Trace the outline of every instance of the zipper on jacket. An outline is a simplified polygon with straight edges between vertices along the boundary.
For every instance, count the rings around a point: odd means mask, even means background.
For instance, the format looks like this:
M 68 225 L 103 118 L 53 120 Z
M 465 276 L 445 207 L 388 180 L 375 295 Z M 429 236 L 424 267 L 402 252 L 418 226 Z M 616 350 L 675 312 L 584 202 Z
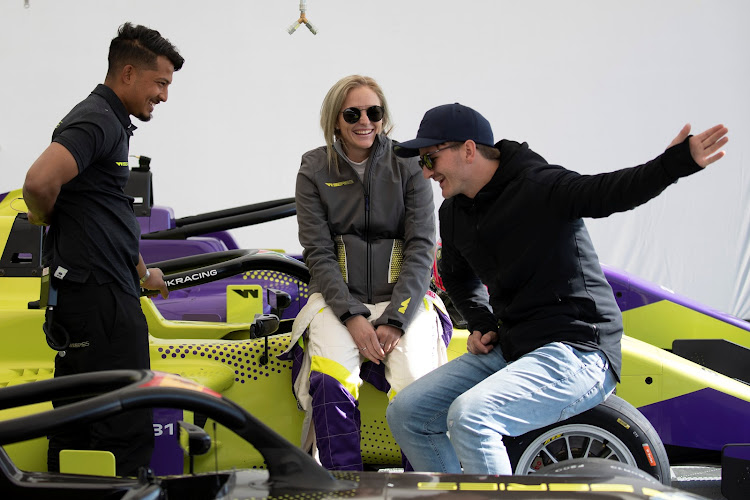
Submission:
M 366 283 L 367 303 L 372 304 L 373 302 L 372 279 L 372 253 L 370 233 L 370 195 L 373 165 L 374 165 L 373 158 L 374 155 L 371 153 L 370 158 L 366 167 L 366 182 L 363 182 L 364 193 L 365 197 L 365 233 L 367 253 L 366 266 Z
M 372 278 L 372 254 L 370 228 L 370 194 L 373 164 L 375 164 L 373 159 L 376 155 L 374 150 L 372 150 L 366 166 L 363 178 L 361 179 L 364 193 L 365 213 L 365 229 L 366 257 L 365 287 L 366 289 L 367 303 L 373 303 Z M 372 147 L 375 148 L 375 142 Z M 376 143 L 380 144 L 377 139 Z
M 365 229 L 367 253 L 366 266 L 366 279 L 367 303 L 373 303 L 371 280 L 372 268 L 372 253 L 369 228 L 370 218 L 370 200 L 369 193 L 365 192 Z

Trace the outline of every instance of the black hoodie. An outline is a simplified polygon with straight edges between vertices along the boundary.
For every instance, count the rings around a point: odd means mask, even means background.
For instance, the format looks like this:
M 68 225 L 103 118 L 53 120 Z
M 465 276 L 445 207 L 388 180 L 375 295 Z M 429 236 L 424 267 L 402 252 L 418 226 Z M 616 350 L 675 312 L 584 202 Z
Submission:
M 498 331 L 504 356 L 510 361 L 551 342 L 561 341 L 584 351 L 602 350 L 619 380 L 621 365 L 622 318 L 611 288 L 605 278 L 582 217 L 602 217 L 634 208 L 656 196 L 678 179 L 702 169 L 692 160 L 687 140 L 644 165 L 597 175 L 582 175 L 547 162 L 524 143 L 502 140 L 495 146 L 501 153 L 499 167 L 490 181 L 472 200 L 461 194 L 445 200 L 440 209 L 440 229 L 443 246 L 439 271 L 451 299 L 468 323 L 469 331 Z

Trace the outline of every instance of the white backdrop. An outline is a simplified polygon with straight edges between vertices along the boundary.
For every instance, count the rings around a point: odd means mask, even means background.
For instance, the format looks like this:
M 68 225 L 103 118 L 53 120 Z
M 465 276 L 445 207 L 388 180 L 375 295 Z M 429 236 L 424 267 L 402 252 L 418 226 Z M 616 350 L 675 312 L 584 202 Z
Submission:
M 122 21 L 152 26 L 177 45 L 187 62 L 175 76 L 168 102 L 157 105 L 154 121 L 140 125 L 131 143 L 131 154 L 152 156 L 156 204 L 172 206 L 179 217 L 293 195 L 300 154 L 323 143 L 318 123 L 320 104 L 329 87 L 342 76 L 358 72 L 375 77 L 386 92 L 395 120 L 394 139 L 413 139 L 424 111 L 439 104 L 458 102 L 474 107 L 491 121 L 496 137 L 526 141 L 549 161 L 588 174 L 640 164 L 661 153 L 685 122 L 692 123 L 696 132 L 722 122 L 731 129 L 727 157 L 702 173 L 683 180 L 652 202 L 631 212 L 587 223 L 602 260 L 725 312 L 750 318 L 750 287 L 748 137 L 750 133 L 750 29 L 750 3 L 745 0 L 462 0 L 307 0 L 307 17 L 320 31 L 316 37 L 303 27 L 290 36 L 285 29 L 298 18 L 299 0 L 27 0 L 0 0 L 0 193 L 21 187 L 27 169 L 48 143 L 54 125 L 104 78 L 108 45 Z M 280 248 L 300 252 L 294 218 L 234 231 L 243 246 Z

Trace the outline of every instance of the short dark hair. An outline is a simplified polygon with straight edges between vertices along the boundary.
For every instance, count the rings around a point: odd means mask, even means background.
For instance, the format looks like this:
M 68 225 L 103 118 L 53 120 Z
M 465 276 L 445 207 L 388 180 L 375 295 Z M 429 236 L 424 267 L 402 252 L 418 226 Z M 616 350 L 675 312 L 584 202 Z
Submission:
M 174 71 L 180 70 L 185 60 L 179 53 L 174 45 L 160 35 L 158 31 L 139 25 L 134 26 L 129 21 L 119 27 L 117 38 L 113 38 L 110 45 L 108 59 L 108 75 L 112 75 L 125 65 L 130 64 L 140 67 L 155 68 L 157 56 L 167 57 L 174 66 Z
M 489 146 L 482 144 L 477 144 L 477 149 L 482 156 L 486 159 L 491 160 L 496 160 L 500 158 L 500 152 L 496 147 Z

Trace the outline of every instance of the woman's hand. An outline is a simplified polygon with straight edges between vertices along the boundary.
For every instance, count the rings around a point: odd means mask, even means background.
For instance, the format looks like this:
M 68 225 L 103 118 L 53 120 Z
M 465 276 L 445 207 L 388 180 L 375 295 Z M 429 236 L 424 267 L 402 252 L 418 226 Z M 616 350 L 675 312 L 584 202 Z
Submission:
M 383 351 L 385 355 L 389 354 L 398 344 L 403 333 L 402 329 L 389 325 L 381 325 L 377 327 L 376 332 L 379 342 L 379 346 Z
M 360 354 L 377 364 L 385 358 L 385 353 L 382 348 L 374 327 L 363 315 L 356 315 L 346 320 L 345 325 L 359 349 Z

